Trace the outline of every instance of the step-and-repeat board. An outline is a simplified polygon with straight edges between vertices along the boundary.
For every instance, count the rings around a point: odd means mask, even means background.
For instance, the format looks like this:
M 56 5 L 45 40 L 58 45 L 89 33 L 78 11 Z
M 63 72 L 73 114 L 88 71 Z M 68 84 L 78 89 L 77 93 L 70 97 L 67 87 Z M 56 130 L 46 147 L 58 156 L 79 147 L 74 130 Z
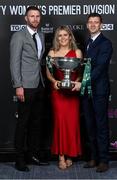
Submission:
M 51 46 L 52 42 L 53 35 L 56 28 L 60 25 L 68 25 L 72 30 L 74 34 L 79 47 L 83 52 L 84 42 L 87 37 L 88 33 L 86 27 L 86 21 L 87 17 L 90 13 L 95 12 L 99 13 L 103 18 L 103 25 L 102 30 L 105 35 L 112 41 L 114 51 L 113 54 L 110 65 L 110 74 L 111 92 L 109 100 L 109 105 L 108 114 L 110 125 L 110 143 L 116 142 L 117 138 L 117 94 L 116 96 L 117 88 L 117 79 L 116 75 L 117 69 L 117 53 L 116 49 L 117 45 L 117 25 L 116 21 L 117 13 L 117 1 L 113 0 L 104 0 L 100 2 L 98 0 L 92 1 L 94 0 L 82 0 L 84 1 L 76 0 L 61 0 L 63 1 L 53 0 L 46 1 L 42 0 L 40 1 L 34 0 L 30 0 L 26 1 L 22 0 L 18 1 L 2 0 L 0 2 L 0 85 L 1 83 L 0 90 L 0 150 L 10 150 L 14 148 L 14 135 L 17 117 L 18 117 L 16 103 L 17 99 L 16 99 L 14 91 L 12 87 L 10 71 L 9 66 L 9 44 L 11 36 L 13 33 L 22 29 L 25 27 L 24 15 L 27 7 L 31 5 L 35 5 L 39 7 L 41 11 L 42 15 L 42 19 L 41 23 L 40 30 L 45 33 L 46 43 L 46 54 Z M 109 148 L 114 151 L 114 148 Z

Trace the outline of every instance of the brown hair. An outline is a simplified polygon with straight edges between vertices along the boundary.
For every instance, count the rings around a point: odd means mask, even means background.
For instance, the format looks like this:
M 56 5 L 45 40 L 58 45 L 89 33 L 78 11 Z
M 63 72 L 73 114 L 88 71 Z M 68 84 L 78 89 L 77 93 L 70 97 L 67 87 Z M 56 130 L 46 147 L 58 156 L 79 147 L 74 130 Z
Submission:
M 102 23 L 102 16 L 100 14 L 96 13 L 92 13 L 88 16 L 87 21 L 88 21 L 90 17 L 98 17 L 99 18 L 101 23 Z
M 30 6 L 26 9 L 25 16 L 27 16 L 27 15 L 30 10 L 34 10 L 39 12 L 41 16 L 41 14 L 40 9 L 36 6 Z

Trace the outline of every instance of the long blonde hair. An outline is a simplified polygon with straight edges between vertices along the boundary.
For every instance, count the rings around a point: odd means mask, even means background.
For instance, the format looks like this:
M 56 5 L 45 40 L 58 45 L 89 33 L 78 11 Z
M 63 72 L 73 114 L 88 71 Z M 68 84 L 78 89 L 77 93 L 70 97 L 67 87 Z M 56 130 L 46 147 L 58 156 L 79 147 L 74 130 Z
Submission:
M 73 50 L 76 50 L 77 48 L 77 47 L 76 43 L 75 38 L 70 28 L 69 27 L 64 25 L 65 26 L 60 26 L 56 29 L 53 41 L 53 45 L 52 49 L 56 51 L 58 51 L 60 49 L 60 45 L 58 39 L 59 33 L 61 30 L 65 30 L 69 35 L 71 38 L 70 39 L 69 48 Z

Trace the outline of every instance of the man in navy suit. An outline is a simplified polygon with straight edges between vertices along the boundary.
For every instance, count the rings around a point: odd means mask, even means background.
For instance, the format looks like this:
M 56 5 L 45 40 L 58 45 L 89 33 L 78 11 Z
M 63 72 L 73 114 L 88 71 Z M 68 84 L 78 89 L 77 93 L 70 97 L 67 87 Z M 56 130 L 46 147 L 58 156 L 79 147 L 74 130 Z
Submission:
M 93 13 L 89 15 L 87 22 L 87 29 L 89 30 L 90 36 L 86 44 L 86 57 L 91 58 L 91 79 L 92 97 L 90 98 L 89 99 L 87 89 L 86 89 L 84 97 L 82 99 L 83 108 L 86 125 L 89 142 L 90 152 L 91 152 L 90 161 L 87 162 L 84 166 L 84 168 L 92 168 L 96 166 L 97 166 L 96 172 L 103 172 L 108 170 L 109 166 L 108 164 L 109 160 L 109 134 L 108 113 L 108 102 L 110 90 L 109 83 L 109 78 L 108 73 L 110 61 L 112 54 L 112 44 L 109 39 L 106 38 L 101 32 L 102 21 L 102 17 L 98 14 L 97 13 Z M 78 83 L 75 86 L 74 90 L 79 90 L 81 85 L 82 84 Z
M 97 166 L 96 172 L 103 172 L 108 170 L 109 166 L 108 167 L 109 157 L 109 133 L 108 112 L 108 102 L 110 90 L 108 73 L 110 61 L 112 54 L 112 44 L 109 39 L 106 38 L 101 32 L 102 21 L 102 17 L 98 14 L 97 13 L 93 13 L 89 15 L 87 22 L 87 29 L 89 30 L 90 36 L 89 40 L 87 41 L 86 48 L 86 56 L 90 58 L 91 58 L 91 80 L 92 94 L 92 98 L 89 98 L 86 92 L 82 102 L 83 104 L 84 118 L 85 116 L 87 131 L 88 133 L 89 143 L 91 154 L 90 161 L 84 165 L 84 168 L 89 168 Z

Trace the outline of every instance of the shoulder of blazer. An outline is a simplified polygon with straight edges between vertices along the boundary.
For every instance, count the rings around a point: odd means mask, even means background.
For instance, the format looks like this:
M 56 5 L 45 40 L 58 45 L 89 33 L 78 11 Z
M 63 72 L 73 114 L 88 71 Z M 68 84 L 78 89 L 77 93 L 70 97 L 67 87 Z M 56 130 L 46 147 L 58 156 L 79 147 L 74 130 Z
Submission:
M 30 36 L 30 34 L 27 28 L 25 28 L 17 32 L 16 33 L 20 36 L 24 37 L 28 35 Z
M 105 36 L 101 33 L 99 36 L 98 42 L 102 44 L 105 43 L 107 43 L 111 45 L 112 47 L 112 42 Z
M 24 41 L 25 35 L 25 31 L 23 29 L 22 31 L 18 31 L 14 33 L 13 34 L 11 38 L 10 44 L 11 42 L 11 44 L 15 42 L 18 43 L 22 43 L 20 42 Z
M 106 41 L 111 41 L 101 33 L 97 38 L 97 40 Z
M 24 29 L 16 32 L 11 36 L 17 38 L 19 38 L 17 37 L 24 38 L 26 31 L 25 27 Z
M 93 47 L 97 46 L 101 46 L 105 41 L 110 41 L 101 33 L 95 40 L 93 44 Z
M 40 35 L 44 35 L 44 33 L 39 30 L 37 31 L 39 35 L 42 34 Z
M 39 36 L 43 38 L 44 38 L 44 33 L 43 33 L 40 31 L 38 31 Z

